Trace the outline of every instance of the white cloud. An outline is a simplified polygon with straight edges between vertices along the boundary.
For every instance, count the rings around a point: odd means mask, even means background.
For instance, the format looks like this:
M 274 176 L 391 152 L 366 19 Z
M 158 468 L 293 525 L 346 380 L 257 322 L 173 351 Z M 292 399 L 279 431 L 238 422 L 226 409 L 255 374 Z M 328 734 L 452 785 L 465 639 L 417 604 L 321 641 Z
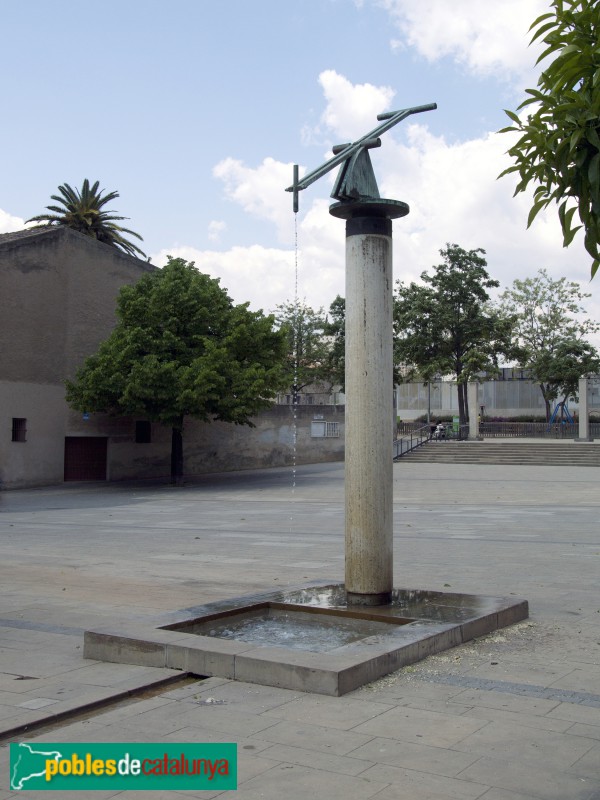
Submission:
M 407 201 L 412 208 L 409 216 L 395 223 L 395 248 L 404 253 L 397 271 L 415 275 L 439 261 L 438 250 L 448 242 L 455 242 L 468 249 L 482 247 L 487 250 L 490 274 L 506 283 L 526 273 L 534 273 L 541 265 L 562 275 L 566 269 L 575 279 L 586 280 L 589 270 L 589 260 L 584 256 L 581 242 L 575 243 L 573 250 L 564 250 L 555 208 L 551 208 L 539 216 L 530 230 L 525 229 L 531 198 L 525 195 L 513 196 L 515 180 L 508 176 L 497 181 L 497 175 L 509 164 L 505 152 L 509 144 L 508 136 L 491 133 L 481 138 L 450 144 L 441 137 L 433 136 L 424 125 L 414 124 L 407 127 L 406 143 L 400 143 L 389 138 L 381 154 L 381 164 L 375 165 L 384 177 L 381 183 L 382 195 Z
M 503 0 L 499 2 L 484 2 L 476 0 L 421 0 L 417 4 L 413 0 L 378 0 L 378 4 L 387 9 L 402 37 L 391 42 L 394 47 L 414 47 L 420 55 L 432 62 L 449 56 L 473 72 L 482 76 L 495 75 L 504 79 L 528 80 L 535 60 L 540 51 L 537 47 L 527 48 L 530 39 L 529 28 L 534 19 L 548 10 L 549 0 Z
M 22 218 L 14 216 L 0 209 L 0 233 L 6 233 L 20 230 L 26 228 L 25 222 Z
M 332 69 L 321 72 L 318 79 L 322 88 L 326 103 L 318 125 L 313 127 L 306 125 L 301 130 L 302 143 L 306 146 L 319 144 L 330 150 L 332 145 L 355 140 L 377 126 L 376 116 L 380 113 L 389 109 L 395 93 L 390 87 L 378 87 L 368 83 L 355 85 L 342 75 Z
M 226 230 L 227 226 L 225 222 L 221 220 L 211 220 L 208 225 L 208 238 L 210 241 L 217 242 L 219 241 L 221 233 Z
M 266 312 L 273 310 L 278 304 L 294 297 L 294 287 L 295 261 L 293 251 L 255 245 L 248 247 L 234 247 L 227 251 L 206 251 L 187 246 L 177 246 L 164 249 L 152 256 L 152 262 L 163 267 L 169 255 L 192 261 L 200 271 L 220 280 L 220 284 L 237 304 L 249 301 L 253 309 L 262 309 Z
M 565 276 L 597 295 L 587 305 L 592 315 L 600 321 L 600 282 L 589 283 L 590 258 L 585 254 L 580 233 L 569 249 L 564 249 L 555 207 L 539 215 L 530 230 L 525 229 L 531 199 L 523 194 L 513 198 L 514 180 L 510 175 L 497 181 L 498 174 L 509 164 L 505 153 L 510 144 L 510 134 L 489 133 L 482 137 L 453 143 L 431 134 L 425 122 L 417 122 L 387 133 L 384 146 L 371 152 L 382 196 L 403 200 L 411 206 L 411 214 L 394 223 L 394 278 L 410 281 L 441 261 L 439 250 L 452 242 L 466 249 L 485 248 L 489 274 L 507 288 L 516 277 L 532 276 L 544 266 L 555 279 Z M 223 181 L 228 197 L 249 213 L 274 223 L 283 244 L 281 248 L 238 247 L 226 252 L 202 252 L 179 246 L 154 256 L 154 263 L 164 263 L 166 252 L 195 261 L 198 268 L 220 279 L 236 302 L 250 301 L 253 307 L 268 310 L 294 297 L 295 257 L 292 246 L 294 225 L 290 197 L 281 190 L 291 183 L 291 166 L 266 157 L 255 169 L 231 158 L 216 166 L 215 175 Z M 328 214 L 327 181 L 323 178 L 309 191 L 301 193 L 298 227 L 298 294 L 312 306 L 328 308 L 336 294 L 344 294 L 344 224 Z M 362 109 L 367 106 L 370 119 L 387 96 L 385 87 L 361 87 L 361 107 L 351 104 L 343 119 L 336 111 L 353 95 L 348 80 L 330 71 L 322 84 L 326 99 L 325 117 L 337 136 L 352 138 L 356 130 L 365 131 Z
M 227 158 L 217 164 L 213 170 L 213 175 L 223 182 L 226 196 L 239 205 L 251 215 L 274 223 L 282 241 L 289 241 L 293 230 L 293 222 L 290 211 L 291 205 L 291 195 L 284 195 L 284 188 L 292 183 L 293 165 L 278 162 L 268 156 L 257 168 L 250 168 L 235 158 Z
M 355 85 L 334 70 L 326 70 L 319 75 L 319 83 L 321 84 L 326 102 L 326 107 L 321 117 L 321 121 L 330 135 L 354 141 L 376 126 L 376 117 L 378 113 L 388 110 L 395 93 L 390 87 L 377 87 L 367 83 Z

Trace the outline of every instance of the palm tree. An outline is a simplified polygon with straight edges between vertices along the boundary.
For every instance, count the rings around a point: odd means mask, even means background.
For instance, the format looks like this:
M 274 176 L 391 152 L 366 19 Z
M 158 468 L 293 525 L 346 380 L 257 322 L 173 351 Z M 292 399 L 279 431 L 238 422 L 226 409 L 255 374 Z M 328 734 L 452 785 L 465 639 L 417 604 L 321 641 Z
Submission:
M 134 244 L 126 239 L 122 234 L 129 234 L 142 241 L 140 234 L 114 223 L 128 218 L 113 214 L 102 208 L 109 202 L 119 197 L 118 191 L 113 191 L 103 196 L 103 190 L 99 190 L 99 180 L 91 187 L 87 177 L 83 183 L 81 191 L 72 189 L 67 183 L 58 187 L 60 195 L 52 195 L 51 198 L 62 205 L 50 205 L 46 207 L 51 213 L 37 215 L 26 221 L 45 223 L 52 225 L 64 225 L 102 242 L 121 249 L 133 257 L 137 254 L 145 257 L 145 253 Z

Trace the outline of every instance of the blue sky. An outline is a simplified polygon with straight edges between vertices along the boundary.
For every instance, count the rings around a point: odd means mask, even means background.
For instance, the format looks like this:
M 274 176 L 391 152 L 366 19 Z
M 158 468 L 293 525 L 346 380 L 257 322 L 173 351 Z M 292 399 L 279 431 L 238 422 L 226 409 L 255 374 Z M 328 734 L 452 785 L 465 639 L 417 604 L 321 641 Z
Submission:
M 372 154 L 382 195 L 409 202 L 412 214 L 394 227 L 395 277 L 410 281 L 439 260 L 438 251 L 448 242 L 487 250 L 489 272 L 505 284 L 545 266 L 553 276 L 580 280 L 595 294 L 590 307 L 597 308 L 597 287 L 588 285 L 589 262 L 580 243 L 564 252 L 554 211 L 543 216 L 526 232 L 527 198 L 513 200 L 511 180 L 494 180 L 506 165 L 507 138 L 494 133 L 506 123 L 502 108 L 516 108 L 525 87 L 535 85 L 535 52 L 527 47 L 529 23 L 547 8 L 547 0 L 419 0 L 210 0 L 107 0 L 99 6 L 66 0 L 23 0 L 3 6 L 3 46 L 0 53 L 5 121 L 0 128 L 0 232 L 19 229 L 27 218 L 42 212 L 60 183 L 80 186 L 85 176 L 121 193 L 113 208 L 131 219 L 126 224 L 144 236 L 143 248 L 159 266 L 169 253 L 194 260 L 199 268 L 219 278 L 235 300 L 270 310 L 294 294 L 294 222 L 290 195 L 285 193 L 294 161 L 310 171 L 326 159 L 332 144 L 357 138 L 375 126 L 379 111 L 437 102 L 439 110 L 410 119 L 385 135 L 382 148 Z M 301 194 L 298 220 L 299 292 L 312 306 L 328 306 L 337 293 L 343 294 L 344 225 L 327 214 L 332 173 Z

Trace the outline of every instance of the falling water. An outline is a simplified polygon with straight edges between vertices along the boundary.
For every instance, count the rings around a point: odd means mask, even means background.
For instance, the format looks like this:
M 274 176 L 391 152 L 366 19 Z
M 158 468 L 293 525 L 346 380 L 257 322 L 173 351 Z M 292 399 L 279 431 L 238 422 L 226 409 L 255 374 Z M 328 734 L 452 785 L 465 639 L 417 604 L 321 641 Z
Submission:
M 292 504 L 296 498 L 295 497 L 297 462 L 297 412 L 298 394 L 297 390 L 298 376 L 298 326 L 299 322 L 298 315 L 298 242 L 298 212 L 294 211 L 294 312 L 295 316 L 293 328 L 293 342 L 294 374 L 292 392 L 292 408 L 293 414 L 292 437 Z M 293 519 L 293 506 L 290 518 L 290 533 Z

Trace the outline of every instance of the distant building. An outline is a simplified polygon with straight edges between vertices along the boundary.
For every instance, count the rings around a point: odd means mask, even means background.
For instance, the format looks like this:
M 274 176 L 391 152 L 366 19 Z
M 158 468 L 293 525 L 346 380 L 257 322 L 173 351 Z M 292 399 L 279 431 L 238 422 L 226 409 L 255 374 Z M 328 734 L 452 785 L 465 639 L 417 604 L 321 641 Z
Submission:
M 276 400 L 277 404 L 282 405 L 315 406 L 322 405 L 345 405 L 345 395 L 340 386 L 322 382 L 308 385 L 299 390 L 295 397 L 291 389 L 278 395 Z
M 531 416 L 545 418 L 545 404 L 539 386 L 531 380 L 526 370 L 515 367 L 504 367 L 493 379 L 483 380 L 479 387 L 479 403 L 486 417 L 494 417 L 509 418 Z M 396 386 L 398 416 L 404 421 L 411 421 L 427 414 L 428 409 L 431 417 L 446 417 L 458 414 L 458 395 L 456 381 L 445 380 L 433 380 L 428 384 L 416 382 L 402 383 Z M 591 386 L 589 392 L 589 409 L 595 411 L 600 410 L 600 393 L 597 386 Z M 570 399 L 569 408 L 572 413 L 578 411 L 578 403 Z

